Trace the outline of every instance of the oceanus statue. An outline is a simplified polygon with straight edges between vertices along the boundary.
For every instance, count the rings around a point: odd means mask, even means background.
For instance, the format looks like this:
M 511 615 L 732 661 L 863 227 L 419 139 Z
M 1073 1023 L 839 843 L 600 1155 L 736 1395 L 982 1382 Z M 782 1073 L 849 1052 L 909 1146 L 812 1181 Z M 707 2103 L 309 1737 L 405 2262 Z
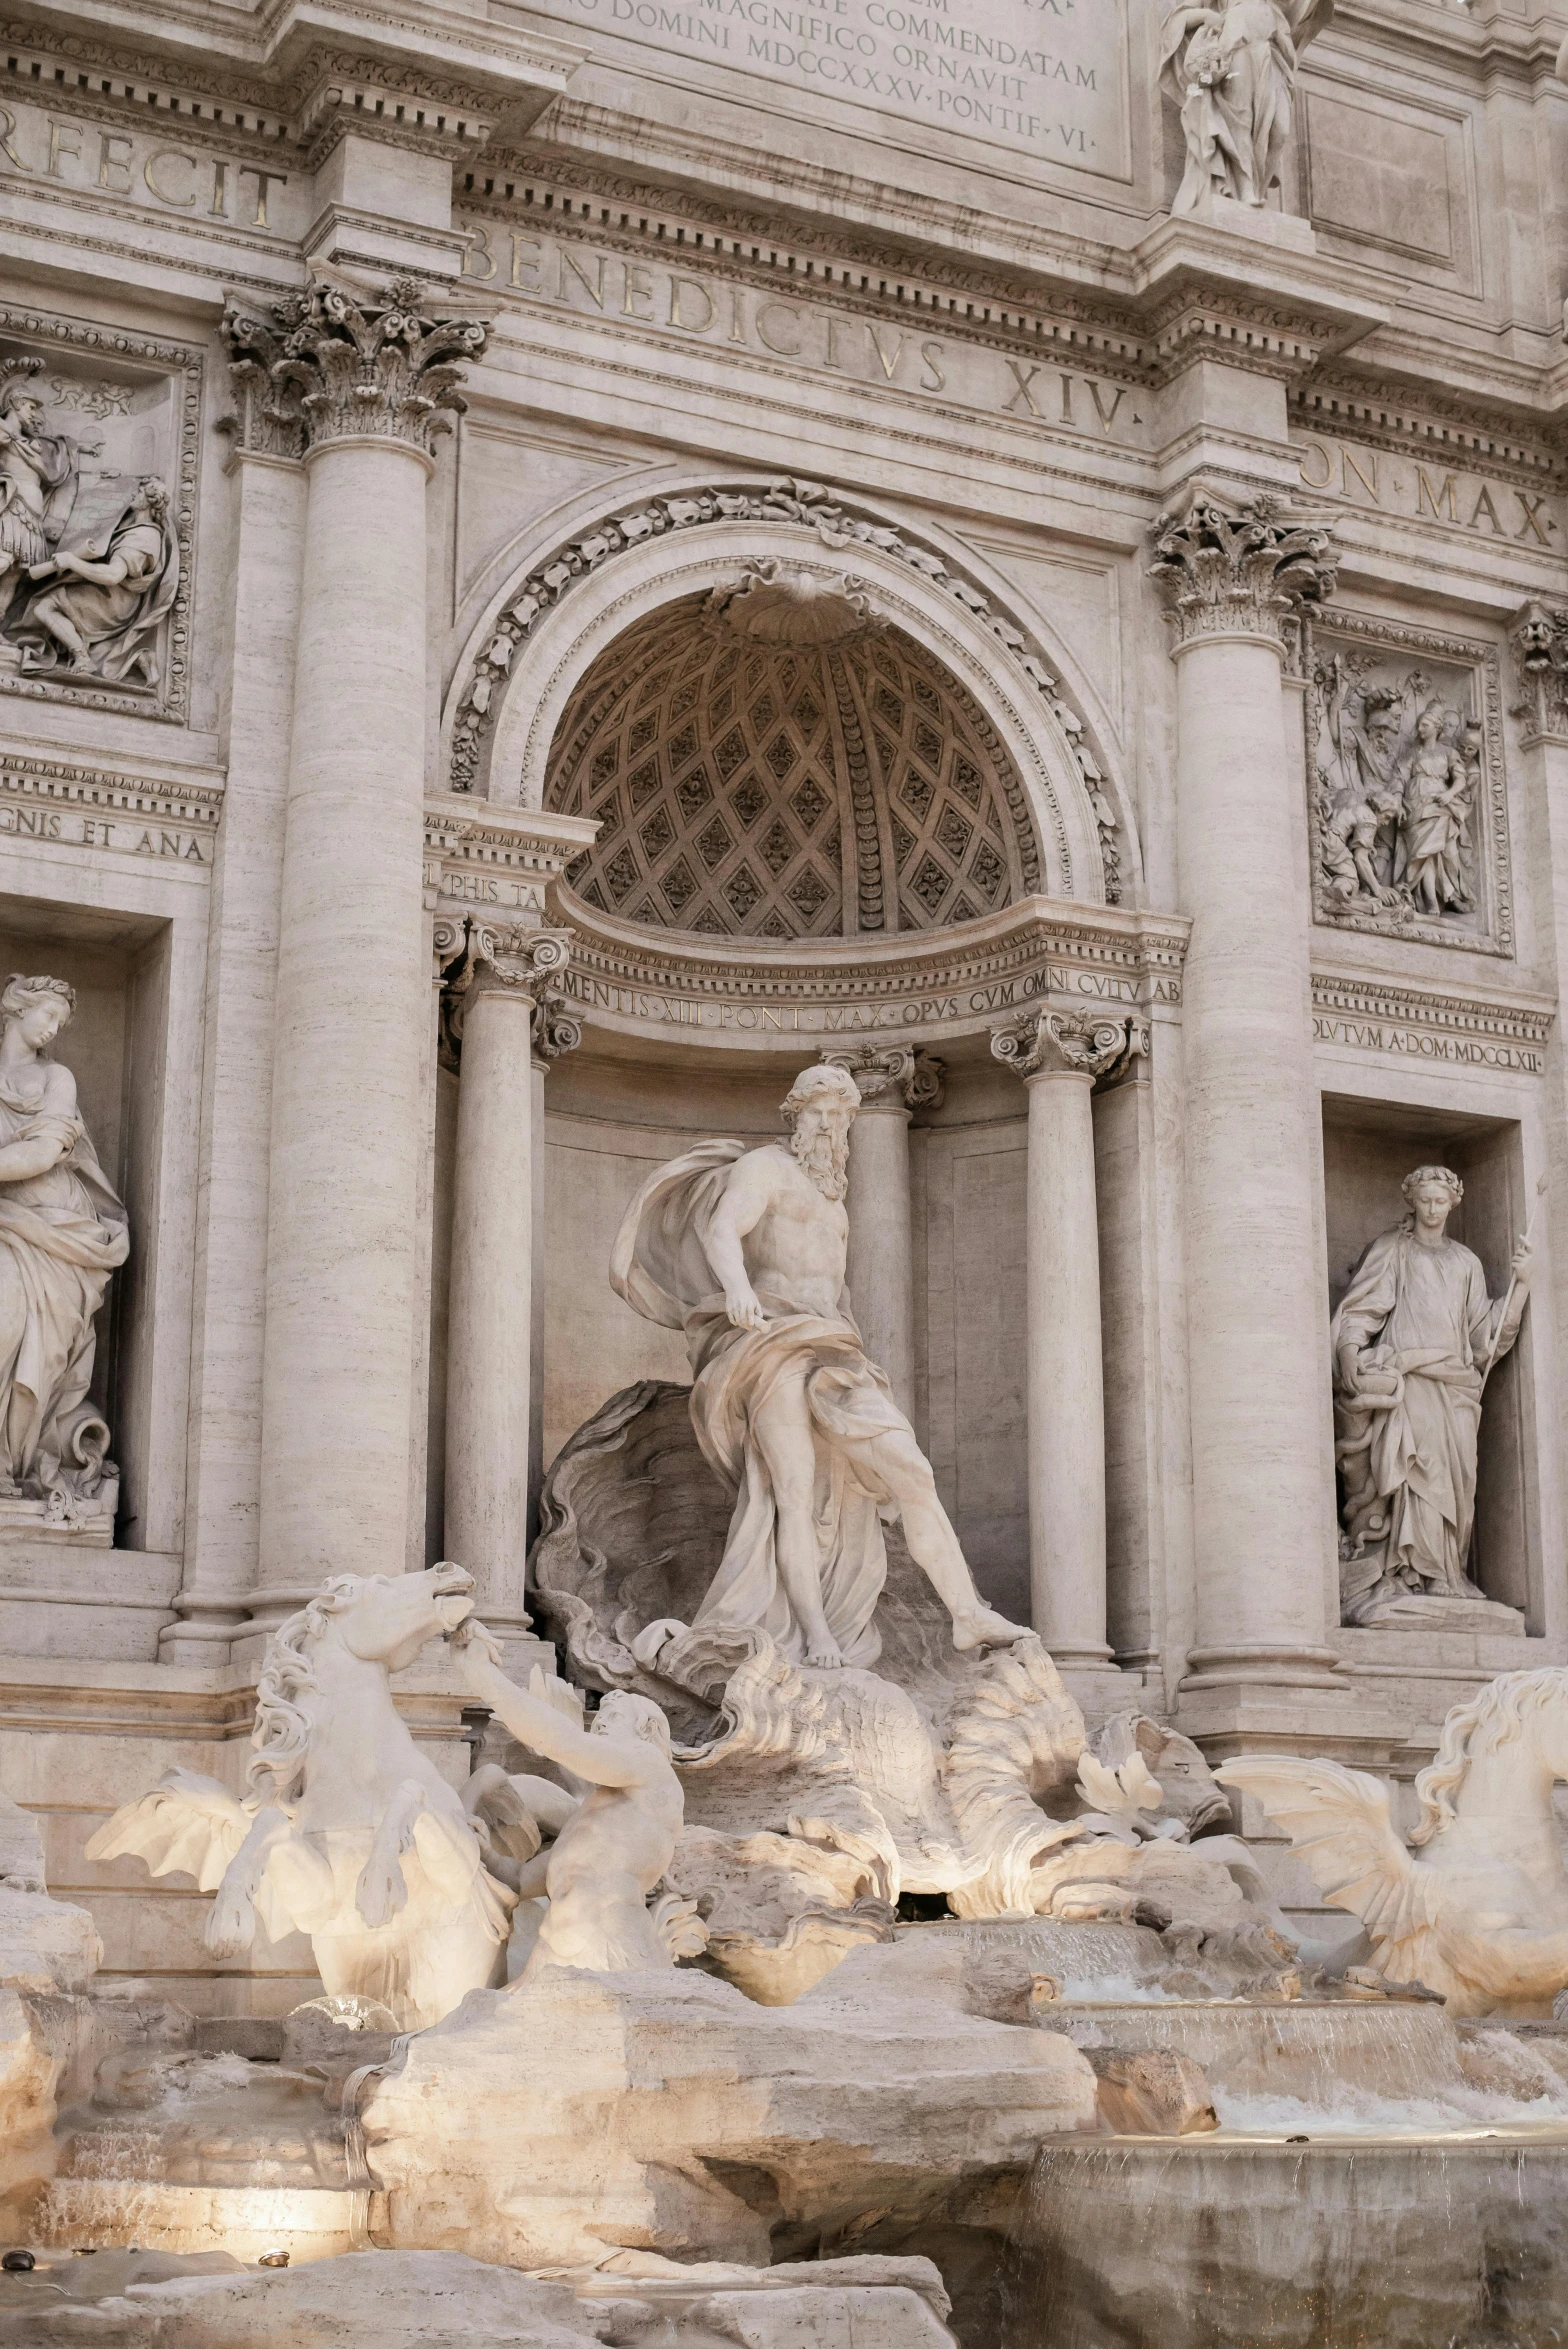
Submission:
M 423 2029 L 454 2009 L 470 1989 L 501 1983 L 515 1891 L 494 1872 L 491 1834 L 415 1741 L 393 1704 L 389 1675 L 410 1665 L 432 1636 L 449 1635 L 472 1614 L 472 1578 L 460 1567 L 444 1563 L 419 1574 L 330 1577 L 306 1607 L 285 1621 L 269 1642 L 259 1680 L 246 1794 L 238 1798 L 217 1780 L 176 1766 L 149 1793 L 122 1807 L 90 1838 L 91 1860 L 138 1855 L 155 1877 L 184 1870 L 217 1896 L 205 1926 L 206 1947 L 217 1957 L 235 1956 L 252 1944 L 259 1922 L 270 1937 L 305 1932 L 327 1993 L 377 2000 L 407 2029 Z
M 1372 1942 L 1374 1967 L 1389 1982 L 1418 1983 L 1441 1995 L 1454 2015 L 1549 2018 L 1555 1996 L 1568 1986 L 1568 1879 L 1552 1805 L 1554 1784 L 1568 1781 L 1568 1668 L 1545 1668 L 1502 1675 L 1448 1715 L 1435 1759 L 1414 1781 L 1422 1812 L 1406 1847 L 1392 1823 L 1388 1789 L 1381 1781 L 1332 1761 L 1255 1754 L 1226 1763 L 1214 1773 L 1226 1784 L 1251 1794 L 1290 1836 L 1329 1903 L 1360 1917 Z

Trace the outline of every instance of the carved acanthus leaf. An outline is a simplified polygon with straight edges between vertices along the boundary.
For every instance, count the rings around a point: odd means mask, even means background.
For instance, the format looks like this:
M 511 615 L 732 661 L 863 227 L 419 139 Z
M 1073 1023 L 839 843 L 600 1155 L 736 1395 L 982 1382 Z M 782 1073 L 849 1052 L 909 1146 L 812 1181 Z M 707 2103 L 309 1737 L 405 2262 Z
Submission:
M 531 1007 L 534 1048 L 547 1058 L 576 1047 L 582 1033 L 556 983 L 566 974 L 573 934 L 567 929 L 500 925 L 470 917 L 461 926 L 445 918 L 437 925 L 436 949 L 441 968 L 443 1057 L 450 1066 L 458 1064 L 467 1009 L 479 992 L 508 994 Z M 456 936 L 457 947 L 443 958 L 443 942 Z
M 334 438 L 372 434 L 400 440 L 425 451 L 466 405 L 461 396 L 462 361 L 476 359 L 485 347 L 487 328 L 476 316 L 441 316 L 431 297 L 437 290 L 411 276 L 401 276 L 376 295 L 324 278 L 302 294 L 287 297 L 262 317 L 232 304 L 222 323 L 242 412 L 230 425 L 243 448 L 294 456 Z
M 1513 710 L 1532 734 L 1568 734 L 1568 606 L 1532 600 L 1519 612 L 1509 633 L 1519 696 Z
M 824 1062 L 844 1069 L 854 1077 L 863 1107 L 897 1099 L 909 1110 L 939 1108 L 944 1096 L 945 1064 L 935 1057 L 908 1046 L 886 1047 L 865 1046 L 826 1050 L 821 1056 Z
M 1208 636 L 1246 633 L 1284 640 L 1283 620 L 1316 611 L 1333 591 L 1337 572 L 1328 522 L 1296 513 L 1281 499 L 1268 492 L 1230 506 L 1200 485 L 1176 508 L 1155 521 L 1154 560 L 1149 571 L 1182 643 Z
M 1145 1018 L 1035 1009 L 992 1027 L 991 1036 L 992 1057 L 1025 1079 L 1040 1074 L 1073 1074 L 1099 1080 L 1122 1064 L 1149 1054 L 1151 1037 L 1150 1024 Z

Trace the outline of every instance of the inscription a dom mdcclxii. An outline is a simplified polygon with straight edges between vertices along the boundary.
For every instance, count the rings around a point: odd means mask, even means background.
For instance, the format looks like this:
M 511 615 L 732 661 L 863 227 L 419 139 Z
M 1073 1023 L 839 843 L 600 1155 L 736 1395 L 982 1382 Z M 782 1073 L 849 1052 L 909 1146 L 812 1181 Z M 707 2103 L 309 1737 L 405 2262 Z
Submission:
M 589 25 L 717 66 L 876 111 L 884 138 L 893 119 L 949 128 L 1045 161 L 1112 175 L 1126 171 L 1126 0 L 792 0 L 548 0 L 544 13 L 580 29 Z

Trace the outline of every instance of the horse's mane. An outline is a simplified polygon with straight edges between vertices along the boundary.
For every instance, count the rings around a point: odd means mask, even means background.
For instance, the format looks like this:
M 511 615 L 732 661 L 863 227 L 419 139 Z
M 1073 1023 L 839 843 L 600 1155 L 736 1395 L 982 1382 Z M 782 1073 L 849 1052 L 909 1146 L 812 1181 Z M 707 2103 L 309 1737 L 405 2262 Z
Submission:
M 1521 1736 L 1526 1716 L 1547 1702 L 1568 1699 L 1568 1669 L 1550 1667 L 1501 1675 L 1479 1691 L 1471 1701 L 1448 1714 L 1434 1761 L 1414 1780 L 1422 1814 L 1409 1839 L 1412 1846 L 1422 1847 L 1455 1820 L 1454 1796 L 1463 1785 L 1473 1759 Z
M 331 1617 L 351 1604 L 360 1587 L 361 1577 L 344 1575 L 329 1578 L 305 1608 L 283 1621 L 270 1642 L 258 1680 L 252 1755 L 247 1766 L 247 1783 L 273 1802 L 286 1803 L 296 1791 L 310 1744 L 310 1720 L 297 1701 L 315 1688 L 311 1654 Z M 263 1789 L 262 1781 L 271 1780 L 270 1788 Z

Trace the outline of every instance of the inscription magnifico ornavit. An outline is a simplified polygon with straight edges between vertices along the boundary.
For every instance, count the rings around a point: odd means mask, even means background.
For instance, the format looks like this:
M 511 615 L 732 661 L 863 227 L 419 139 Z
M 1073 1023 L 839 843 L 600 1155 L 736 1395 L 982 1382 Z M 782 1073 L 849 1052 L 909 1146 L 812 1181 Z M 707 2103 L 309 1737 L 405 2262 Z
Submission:
M 1127 172 L 1127 0 L 792 0 L 542 0 L 542 13 L 577 35 L 617 35 L 698 63 L 769 82 L 795 99 L 838 101 L 875 116 L 866 133 L 887 142 L 905 129 L 945 128 L 1059 166 L 1115 175 Z

